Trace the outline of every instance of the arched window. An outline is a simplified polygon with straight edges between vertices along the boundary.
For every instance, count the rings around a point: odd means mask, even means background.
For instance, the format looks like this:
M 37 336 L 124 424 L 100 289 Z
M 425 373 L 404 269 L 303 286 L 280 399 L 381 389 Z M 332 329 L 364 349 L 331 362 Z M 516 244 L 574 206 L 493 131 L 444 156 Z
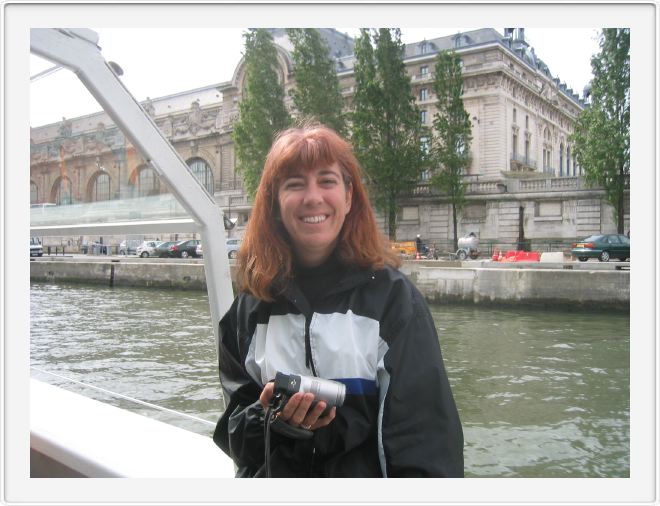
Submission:
M 30 203 L 32 204 L 37 203 L 39 202 L 38 197 L 38 189 L 37 184 L 31 181 L 30 186 Z
M 100 172 L 93 181 L 91 190 L 90 195 L 90 201 L 101 201 L 110 200 L 110 178 L 108 174 L 104 172 Z
M 214 192 L 213 173 L 208 163 L 204 160 L 200 158 L 194 158 L 187 162 L 192 173 L 196 178 L 207 190 L 212 196 Z
M 566 173 L 567 175 L 571 175 L 571 151 L 570 146 L 567 146 L 566 155 Z M 577 175 L 575 173 L 575 167 L 573 164 L 573 175 Z
M 560 176 L 564 175 L 563 169 L 564 171 L 564 144 L 562 143 L 560 144 L 559 159 L 559 168 Z M 567 169 L 567 174 L 565 175 L 569 175 L 568 172 L 568 167 Z
M 56 189 L 55 196 L 54 200 L 56 205 L 68 205 L 72 204 L 72 184 L 70 180 L 66 177 L 61 177 L 58 181 Z
M 147 166 L 143 166 L 139 171 L 138 176 L 138 196 L 142 197 L 147 196 L 158 195 L 160 192 L 160 181 L 157 175 L 153 169 Z

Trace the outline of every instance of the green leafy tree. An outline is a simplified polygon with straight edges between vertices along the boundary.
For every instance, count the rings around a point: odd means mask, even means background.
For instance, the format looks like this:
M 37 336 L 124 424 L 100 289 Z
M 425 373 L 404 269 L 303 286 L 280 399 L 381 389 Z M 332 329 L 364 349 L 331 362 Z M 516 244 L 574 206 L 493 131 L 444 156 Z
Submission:
M 285 30 L 293 46 L 292 56 L 295 66 L 295 73 L 296 87 L 289 92 L 298 111 L 304 117 L 311 117 L 334 129 L 341 134 L 345 134 L 345 120 L 342 113 L 343 101 L 339 88 L 335 62 L 330 55 L 330 49 L 321 36 L 319 30 L 312 28 L 301 29 L 299 28 Z
M 271 34 L 266 29 L 253 29 L 243 34 L 245 41 L 245 84 L 239 106 L 240 118 L 234 125 L 233 137 L 236 151 L 236 170 L 241 173 L 247 191 L 253 198 L 258 186 L 266 157 L 274 138 L 275 133 L 289 126 L 292 121 L 284 103 L 284 89 L 279 77 L 277 53 Z
M 431 150 L 431 158 L 435 169 L 431 178 L 431 183 L 447 195 L 451 201 L 454 237 L 454 250 L 458 250 L 458 216 L 464 207 L 465 199 L 465 184 L 462 177 L 470 163 L 469 150 L 471 139 L 471 121 L 462 101 L 463 87 L 462 67 L 460 58 L 455 52 L 443 51 L 436 56 L 434 91 L 437 97 L 436 111 L 433 121 L 433 138 Z
M 355 42 L 355 60 L 354 71 L 355 79 L 354 112 L 352 116 L 352 141 L 356 154 L 366 173 L 375 207 L 385 215 L 390 239 L 396 240 L 396 217 L 398 209 L 398 199 L 405 194 L 409 194 L 418 182 L 423 166 L 424 159 L 420 144 L 421 127 L 420 114 L 411 91 L 410 78 L 407 74 L 403 61 L 404 47 L 400 39 L 400 29 L 380 29 L 371 31 L 362 28 Z
M 628 185 L 630 161 L 630 30 L 626 28 L 603 29 L 600 39 L 600 52 L 592 57 L 591 62 L 593 77 L 591 85 L 591 103 L 579 116 L 571 140 L 578 163 L 584 171 L 588 184 L 602 186 L 605 190 L 607 201 L 613 206 L 616 217 L 618 233 L 624 233 L 624 192 Z

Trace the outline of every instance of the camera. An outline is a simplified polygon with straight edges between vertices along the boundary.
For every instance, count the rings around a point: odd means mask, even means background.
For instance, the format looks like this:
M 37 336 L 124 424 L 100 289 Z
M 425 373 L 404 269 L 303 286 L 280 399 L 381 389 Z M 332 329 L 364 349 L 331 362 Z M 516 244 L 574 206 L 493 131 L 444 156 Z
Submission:
M 281 393 L 287 398 L 298 392 L 315 394 L 315 402 L 324 401 L 328 406 L 322 415 L 326 415 L 333 406 L 340 407 L 344 402 L 346 391 L 345 385 L 339 382 L 315 377 L 311 377 L 277 372 L 274 384 L 274 390 L 276 394 Z

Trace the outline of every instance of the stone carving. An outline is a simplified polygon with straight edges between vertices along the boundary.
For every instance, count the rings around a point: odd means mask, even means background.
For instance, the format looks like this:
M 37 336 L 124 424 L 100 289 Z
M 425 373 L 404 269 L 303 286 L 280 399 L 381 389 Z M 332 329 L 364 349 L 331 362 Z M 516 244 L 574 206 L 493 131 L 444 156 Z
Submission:
M 61 144 L 62 149 L 64 156 L 70 156 L 76 153 L 81 153 L 83 150 L 83 140 L 80 136 L 75 138 L 68 138 L 63 140 Z
M 174 127 L 174 135 L 183 135 L 187 134 L 196 135 L 200 133 L 207 133 L 216 125 L 216 117 L 211 115 L 209 112 L 202 111 L 198 101 L 191 102 L 190 110 L 184 119 Z
M 100 153 L 107 147 L 103 130 L 96 129 L 98 130 L 95 133 L 84 137 L 84 151 L 87 153 L 92 153 L 96 154 Z
M 155 117 L 155 105 L 154 107 L 153 102 L 148 96 L 147 99 L 143 106 L 144 109 L 151 118 Z
M 62 119 L 62 123 L 58 129 L 58 135 L 61 137 L 70 137 L 72 134 L 72 122 L 64 117 Z
M 171 115 L 168 115 L 162 123 L 161 122 L 160 128 L 164 135 L 169 138 L 172 137 L 173 133 L 173 119 Z

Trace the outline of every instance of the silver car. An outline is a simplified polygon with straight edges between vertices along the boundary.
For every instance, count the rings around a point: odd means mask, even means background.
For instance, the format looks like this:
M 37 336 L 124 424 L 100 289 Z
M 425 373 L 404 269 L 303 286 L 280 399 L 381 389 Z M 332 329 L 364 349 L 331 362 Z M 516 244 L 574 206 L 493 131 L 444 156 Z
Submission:
M 237 239 L 226 239 L 226 246 L 228 254 L 228 258 L 233 259 L 237 258 L 237 254 L 241 244 L 241 240 Z M 197 245 L 196 252 L 197 257 L 203 257 L 203 251 L 201 243 Z
M 157 256 L 155 249 L 158 245 L 162 244 L 162 241 L 143 241 L 136 249 L 136 254 L 141 257 L 144 258 L 152 256 Z

